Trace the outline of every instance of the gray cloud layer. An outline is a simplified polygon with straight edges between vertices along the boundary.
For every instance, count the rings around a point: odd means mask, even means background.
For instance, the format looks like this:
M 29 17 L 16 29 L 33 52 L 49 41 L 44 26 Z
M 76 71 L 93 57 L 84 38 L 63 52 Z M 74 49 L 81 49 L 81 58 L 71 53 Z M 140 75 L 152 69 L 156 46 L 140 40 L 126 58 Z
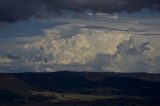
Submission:
M 113 13 L 126 11 L 127 12 L 131 12 L 138 11 L 145 8 L 145 9 L 156 10 L 160 11 L 160 1 L 158 0 L 0 0 L 0 21 L 3 22 L 15 22 L 21 20 L 26 20 L 32 18 L 32 17 L 39 18 L 50 16 L 50 14 L 55 13 L 61 14 L 61 10 L 68 10 L 76 12 L 81 12 L 86 10 L 90 10 L 94 12 L 102 12 Z

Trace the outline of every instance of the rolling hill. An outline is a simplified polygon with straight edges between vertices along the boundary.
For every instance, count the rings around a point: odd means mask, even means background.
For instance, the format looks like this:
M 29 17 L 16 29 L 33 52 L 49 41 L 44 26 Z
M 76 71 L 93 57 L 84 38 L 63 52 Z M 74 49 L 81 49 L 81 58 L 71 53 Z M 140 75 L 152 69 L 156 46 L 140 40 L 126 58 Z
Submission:
M 85 106 L 89 106 L 94 103 L 113 104 L 113 105 L 118 104 L 143 104 L 147 105 L 154 104 L 160 104 L 159 99 L 160 101 L 160 74 L 138 73 L 114 73 L 82 72 L 78 72 L 60 71 L 62 72 L 44 73 L 0 73 L 0 104 L 4 104 L 8 106 L 13 105 L 28 104 L 28 106 L 32 106 L 34 104 L 38 103 L 46 105 L 54 104 L 55 105 L 69 104 L 69 106 L 72 104 L 79 105 L 76 103 L 83 104 L 83 103 L 88 104 Z

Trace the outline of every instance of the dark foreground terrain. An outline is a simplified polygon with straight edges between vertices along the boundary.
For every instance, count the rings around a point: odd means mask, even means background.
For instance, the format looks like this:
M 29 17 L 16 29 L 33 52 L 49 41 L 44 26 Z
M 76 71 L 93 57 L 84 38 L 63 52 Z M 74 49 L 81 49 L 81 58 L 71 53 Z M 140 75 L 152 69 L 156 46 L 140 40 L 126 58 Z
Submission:
M 63 71 L 65 72 L 43 73 L 30 73 L 8 74 L 0 74 L 0 106 L 160 106 L 160 74 L 135 73 L 130 74 L 128 73 L 100 73 L 92 72 L 94 73 L 88 72 L 73 72 Z

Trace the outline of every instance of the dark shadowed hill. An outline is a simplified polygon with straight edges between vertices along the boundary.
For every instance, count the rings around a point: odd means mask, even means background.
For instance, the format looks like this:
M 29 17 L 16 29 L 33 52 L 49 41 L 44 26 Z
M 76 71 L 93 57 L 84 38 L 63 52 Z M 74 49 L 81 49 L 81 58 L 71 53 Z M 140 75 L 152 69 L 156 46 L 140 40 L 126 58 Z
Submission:
M 1 73 L 0 76 L 0 103 L 7 103 L 3 101 L 5 101 L 17 103 L 17 101 L 21 103 L 29 103 L 43 101 L 64 101 L 68 100 L 75 101 L 80 101 L 84 99 L 87 100 L 103 99 L 103 103 L 106 98 L 111 98 L 124 99 L 128 98 L 141 99 L 147 99 L 152 101 L 160 99 L 160 74 L 137 73 L 114 73 L 82 72 L 76 72 L 62 71 L 64 72 L 42 73 L 19 73 L 9 74 L 5 73 L 5 74 Z
M 160 91 L 159 93 L 160 85 L 160 80 L 159 82 L 160 75 L 158 74 L 137 73 L 132 74 L 122 73 L 102 73 L 76 72 L 69 72 L 65 71 L 65 72 L 45 73 L 31 73 L 17 74 L 13 74 L 18 77 L 25 82 L 35 87 L 51 91 L 67 92 L 90 93 L 94 93 L 103 92 L 103 94 L 119 94 L 141 96 L 160 96 Z

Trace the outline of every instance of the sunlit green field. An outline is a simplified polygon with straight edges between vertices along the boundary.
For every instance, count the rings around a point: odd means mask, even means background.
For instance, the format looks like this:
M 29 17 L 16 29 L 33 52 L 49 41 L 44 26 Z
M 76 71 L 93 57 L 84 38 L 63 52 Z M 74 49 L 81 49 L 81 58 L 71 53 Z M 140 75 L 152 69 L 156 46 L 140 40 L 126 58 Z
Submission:
M 120 97 L 121 96 L 98 96 L 100 95 L 96 96 L 98 95 L 93 95 L 79 94 L 65 93 L 50 92 L 49 91 L 39 92 L 32 91 L 32 94 L 36 96 L 41 96 L 39 95 L 48 97 L 52 98 L 50 99 L 51 103 L 53 100 L 53 102 L 58 101 L 92 101 L 99 100 L 112 99 L 116 99 Z

